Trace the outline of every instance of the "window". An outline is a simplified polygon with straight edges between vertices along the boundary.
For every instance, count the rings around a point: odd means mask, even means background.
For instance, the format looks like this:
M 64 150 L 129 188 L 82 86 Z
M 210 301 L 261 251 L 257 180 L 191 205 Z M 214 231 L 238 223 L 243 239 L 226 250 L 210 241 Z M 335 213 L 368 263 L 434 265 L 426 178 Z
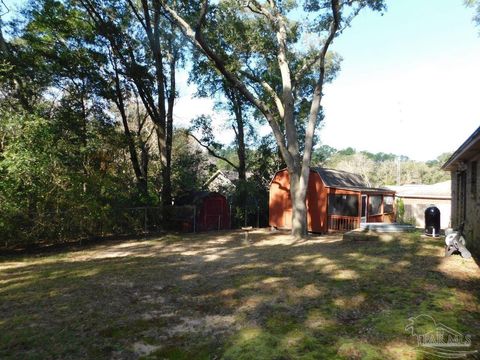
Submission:
M 359 201 L 357 195 L 344 195 L 330 194 L 329 196 L 328 211 L 329 215 L 350 216 L 358 217 L 359 212 Z
M 457 173 L 457 222 L 460 223 L 465 220 L 466 210 L 466 201 L 467 193 L 466 188 L 467 178 L 466 171 L 461 171 Z
M 476 198 L 477 192 L 477 161 L 473 161 L 471 164 L 471 191 L 472 197 Z
M 384 213 L 393 213 L 394 211 L 394 197 L 392 196 L 384 196 Z
M 373 195 L 369 197 L 368 212 L 369 216 L 382 214 L 381 213 L 382 197 L 381 195 Z

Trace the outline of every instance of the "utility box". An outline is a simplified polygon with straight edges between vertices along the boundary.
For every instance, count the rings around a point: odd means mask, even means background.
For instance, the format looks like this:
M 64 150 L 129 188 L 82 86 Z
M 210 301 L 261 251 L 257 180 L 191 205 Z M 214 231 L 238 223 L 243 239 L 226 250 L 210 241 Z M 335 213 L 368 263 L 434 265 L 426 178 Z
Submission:
M 440 210 L 434 205 L 430 205 L 425 211 L 425 234 L 428 236 L 438 237 L 440 234 Z

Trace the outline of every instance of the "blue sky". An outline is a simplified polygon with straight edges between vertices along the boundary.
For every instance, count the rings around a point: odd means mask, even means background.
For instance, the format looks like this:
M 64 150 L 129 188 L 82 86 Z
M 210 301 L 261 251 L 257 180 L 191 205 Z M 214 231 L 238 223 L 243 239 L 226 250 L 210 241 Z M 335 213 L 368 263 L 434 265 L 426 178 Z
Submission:
M 352 147 L 356 149 L 405 155 L 416 160 L 430 160 L 445 152 L 454 152 L 480 124 L 480 102 L 478 89 L 480 82 L 480 28 L 476 28 L 472 22 L 473 10 L 465 7 L 462 0 L 387 0 L 388 10 L 384 15 L 365 10 L 354 21 L 351 28 L 346 30 L 333 44 L 332 49 L 343 57 L 342 69 L 334 82 L 326 86 L 323 104 L 326 116 L 320 132 L 321 143 L 338 148 Z M 198 112 L 210 113 L 218 117 L 217 134 L 224 139 L 232 139 L 233 134 L 228 134 L 229 130 L 222 127 L 223 115 L 210 111 L 212 101 L 191 98 L 191 89 L 184 89 L 183 95 L 178 102 L 177 121 L 185 123 Z
M 443 152 L 454 151 L 480 124 L 480 106 L 478 86 L 480 82 L 480 44 L 479 29 L 472 22 L 473 10 L 463 7 L 463 0 L 398 0 L 387 2 L 388 10 L 382 17 L 378 13 L 364 12 L 355 20 L 352 27 L 336 40 L 333 49 L 341 54 L 344 59 L 341 72 L 336 80 L 326 88 L 324 102 L 326 117 L 324 127 L 321 132 L 322 142 L 337 147 L 351 146 L 360 150 L 389 152 L 406 155 L 413 159 L 424 160 L 432 159 Z
M 402 154 L 417 160 L 427 160 L 432 159 L 444 152 L 454 151 L 480 124 L 480 101 L 478 88 L 480 83 L 480 29 L 472 23 L 473 9 L 465 8 L 463 0 L 387 0 L 388 9 L 383 16 L 367 10 L 360 14 L 353 23 L 333 44 L 332 49 L 343 57 L 342 69 L 333 83 L 326 86 L 323 104 L 326 116 L 320 134 L 321 142 L 338 148 L 353 147 L 359 150 Z M 212 113 L 212 101 L 192 98 L 193 89 L 188 87 L 184 82 L 181 86 L 181 96 L 177 103 L 176 119 L 179 124 L 187 125 L 190 118 L 202 113 Z M 218 127 L 217 131 L 225 140 L 233 136 L 220 125 L 224 117 L 216 112 Z M 6 4 L 12 8 L 25 1 L 5 0 Z M 185 80 L 185 75 L 178 78 Z

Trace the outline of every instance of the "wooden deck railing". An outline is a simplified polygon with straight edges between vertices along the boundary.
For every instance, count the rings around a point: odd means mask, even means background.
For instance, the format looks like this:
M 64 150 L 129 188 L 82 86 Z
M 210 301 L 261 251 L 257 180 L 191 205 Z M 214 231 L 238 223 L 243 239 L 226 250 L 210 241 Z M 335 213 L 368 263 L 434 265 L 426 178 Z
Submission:
M 329 231 L 349 231 L 358 228 L 360 224 L 359 219 L 358 217 L 343 216 L 335 215 L 329 215 L 328 218 Z

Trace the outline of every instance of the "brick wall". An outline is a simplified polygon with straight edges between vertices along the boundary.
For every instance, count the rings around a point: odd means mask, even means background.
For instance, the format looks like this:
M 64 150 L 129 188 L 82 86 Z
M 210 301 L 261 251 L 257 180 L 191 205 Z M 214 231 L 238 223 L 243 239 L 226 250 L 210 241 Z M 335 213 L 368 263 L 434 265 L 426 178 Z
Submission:
M 464 167 L 464 173 L 456 171 L 451 171 L 452 187 L 452 226 L 457 227 L 463 221 L 465 221 L 465 234 L 467 242 L 467 247 L 472 251 L 480 255 L 480 154 L 469 160 Z M 462 186 L 462 181 L 466 182 Z

